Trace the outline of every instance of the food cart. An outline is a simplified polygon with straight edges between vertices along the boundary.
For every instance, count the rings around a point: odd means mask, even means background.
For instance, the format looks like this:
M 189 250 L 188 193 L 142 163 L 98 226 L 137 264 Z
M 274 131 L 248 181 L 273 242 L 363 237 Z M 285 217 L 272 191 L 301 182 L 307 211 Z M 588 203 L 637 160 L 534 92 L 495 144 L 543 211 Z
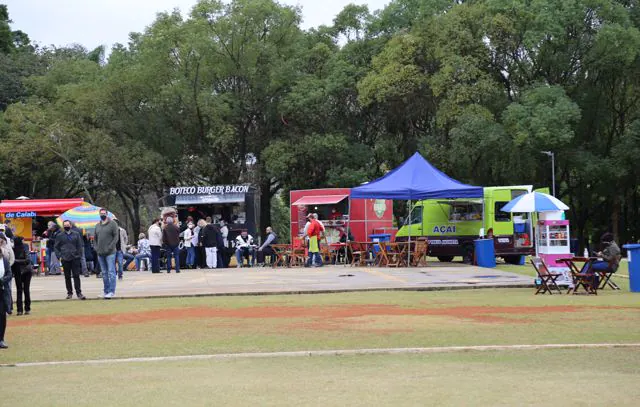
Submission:
M 7 200 L 0 201 L 0 211 L 2 223 L 6 220 L 10 220 L 10 225 L 15 235 L 23 237 L 25 243 L 29 244 L 32 253 L 37 253 L 37 258 L 42 265 L 44 264 L 46 248 L 46 239 L 42 239 L 42 234 L 46 231 L 48 221 L 54 221 L 60 215 L 66 211 L 81 205 L 85 202 L 82 198 L 72 198 L 68 199 L 29 199 Z
M 563 211 L 556 212 L 541 212 L 539 215 L 538 226 L 536 229 L 536 239 L 538 255 L 545 263 L 550 271 L 563 274 L 555 282 L 560 285 L 572 286 L 572 278 L 569 268 L 565 265 L 561 263 L 557 263 L 557 259 L 574 257 L 570 250 L 570 236 L 569 221 L 564 219 Z
M 339 242 L 341 237 L 349 231 L 355 241 L 367 241 L 369 236 L 381 230 L 392 232 L 393 226 L 393 206 L 391 200 L 377 199 L 349 200 L 350 188 L 328 188 L 324 189 L 302 190 L 290 191 L 291 241 L 294 242 L 296 237 L 303 236 L 307 213 L 317 213 L 320 221 L 325 227 L 325 234 L 328 244 L 334 244 Z

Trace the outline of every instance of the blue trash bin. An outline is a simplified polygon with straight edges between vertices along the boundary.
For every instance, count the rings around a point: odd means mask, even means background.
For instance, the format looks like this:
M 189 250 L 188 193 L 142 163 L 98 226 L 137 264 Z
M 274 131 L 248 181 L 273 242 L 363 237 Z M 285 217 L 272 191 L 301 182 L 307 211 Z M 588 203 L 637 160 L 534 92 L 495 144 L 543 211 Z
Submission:
M 622 247 L 628 250 L 628 258 L 629 262 L 628 267 L 630 287 L 630 292 L 640 292 L 640 244 L 627 244 Z
M 474 241 L 476 261 L 477 265 L 481 267 L 494 268 L 496 267 L 494 243 L 494 239 L 476 239 Z
M 370 236 L 369 234 L 369 239 L 373 242 L 389 242 L 391 239 L 391 234 L 371 234 Z M 373 246 L 374 254 L 377 254 L 379 250 L 379 245 L 375 245 Z

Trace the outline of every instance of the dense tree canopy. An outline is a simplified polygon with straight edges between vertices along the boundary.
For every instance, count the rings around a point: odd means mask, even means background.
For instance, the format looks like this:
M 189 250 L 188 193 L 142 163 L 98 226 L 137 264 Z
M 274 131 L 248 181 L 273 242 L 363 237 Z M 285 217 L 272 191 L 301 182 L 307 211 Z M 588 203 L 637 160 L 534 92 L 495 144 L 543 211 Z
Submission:
M 107 59 L 103 48 L 89 51 L 79 46 L 46 50 L 31 45 L 26 33 L 12 31 L 7 6 L 0 7 L 0 156 L 4 164 L 0 176 L 0 192 L 5 196 L 61 197 L 81 194 L 91 201 L 117 200 L 136 232 L 145 222 L 145 208 L 162 204 L 168 185 L 249 182 L 259 187 L 263 227 L 273 219 L 285 224 L 280 196 L 286 201 L 290 189 L 321 187 L 350 187 L 381 175 L 419 150 L 436 166 L 457 179 L 479 185 L 529 184 L 551 186 L 550 160 L 541 151 L 555 152 L 558 196 L 572 207 L 570 215 L 575 235 L 585 239 L 610 229 L 623 241 L 640 239 L 640 171 L 636 163 L 640 153 L 640 5 L 637 0 L 529 0 L 509 1 L 393 0 L 384 10 L 372 11 L 365 6 L 349 5 L 334 18 L 333 25 L 301 30 L 301 10 L 269 0 L 201 0 L 188 14 L 162 12 L 143 33 L 131 33 L 129 43 L 115 46 Z

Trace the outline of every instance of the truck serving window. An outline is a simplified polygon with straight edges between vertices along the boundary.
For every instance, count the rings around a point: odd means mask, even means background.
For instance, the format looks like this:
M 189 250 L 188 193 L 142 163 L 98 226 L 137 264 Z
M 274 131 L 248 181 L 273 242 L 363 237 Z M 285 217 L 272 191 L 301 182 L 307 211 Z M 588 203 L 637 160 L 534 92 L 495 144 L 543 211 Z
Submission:
M 510 222 L 511 220 L 511 213 L 505 212 L 504 213 L 501 209 L 509 202 L 495 202 L 494 210 L 495 216 L 495 221 L 498 222 Z
M 451 207 L 451 210 L 449 214 L 449 221 L 469 221 L 482 220 L 482 203 L 480 203 L 469 201 L 452 201 L 448 203 Z

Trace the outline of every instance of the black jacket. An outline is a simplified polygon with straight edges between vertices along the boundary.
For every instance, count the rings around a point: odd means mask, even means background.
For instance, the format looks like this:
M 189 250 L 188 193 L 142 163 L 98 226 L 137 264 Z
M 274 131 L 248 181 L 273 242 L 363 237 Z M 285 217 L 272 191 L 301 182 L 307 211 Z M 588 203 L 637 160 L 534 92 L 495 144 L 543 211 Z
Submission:
M 203 228 L 202 240 L 201 241 L 203 247 L 208 248 L 218 247 L 218 240 L 222 240 L 221 234 L 217 228 L 212 224 L 207 224 L 205 228 Z
M 48 240 L 46 245 L 47 249 L 54 250 L 56 238 L 60 231 L 59 227 L 56 225 L 53 229 L 49 229 L 47 232 L 47 236 Z
M 162 234 L 163 238 L 163 244 L 173 248 L 173 247 L 177 247 L 180 243 L 180 231 L 178 227 L 173 224 L 169 224 L 164 227 Z
M 55 251 L 57 256 L 64 261 L 70 261 L 81 258 L 83 251 L 83 244 L 82 237 L 78 233 L 71 230 L 70 233 L 62 232 L 57 234 L 55 244 Z

